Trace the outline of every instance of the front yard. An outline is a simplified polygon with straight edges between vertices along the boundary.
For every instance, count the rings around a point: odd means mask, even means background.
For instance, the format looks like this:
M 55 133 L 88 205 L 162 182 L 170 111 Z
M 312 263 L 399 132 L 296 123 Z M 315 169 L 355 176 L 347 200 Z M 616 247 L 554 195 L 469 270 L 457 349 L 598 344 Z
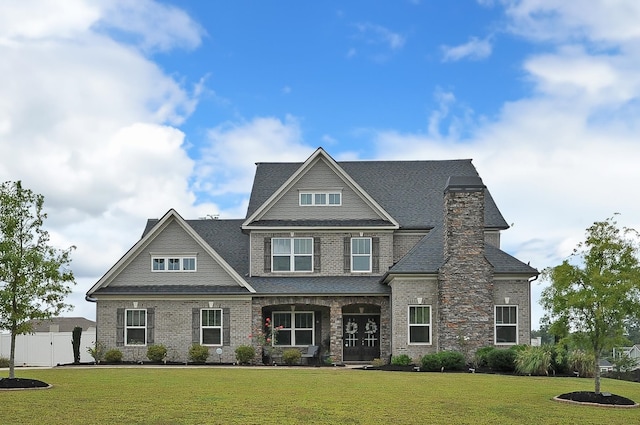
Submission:
M 592 379 L 528 377 L 457 373 L 418 373 L 354 370 L 342 368 L 289 368 L 193 367 L 183 368 L 163 367 L 63 368 L 32 370 L 16 369 L 16 377 L 42 380 L 53 385 L 52 390 L 0 391 L 2 424 L 118 424 L 123 423 L 146 424 L 259 424 L 263 423 L 298 424 L 367 424 L 376 423 L 517 424 L 529 423 L 544 424 L 623 424 L 636 423 L 640 417 L 640 409 L 620 409 L 570 405 L 552 401 L 552 397 L 567 392 L 593 389 Z M 640 401 L 640 383 L 603 379 L 603 390 Z M 6 377 L 7 371 L 2 369 L 0 376 Z

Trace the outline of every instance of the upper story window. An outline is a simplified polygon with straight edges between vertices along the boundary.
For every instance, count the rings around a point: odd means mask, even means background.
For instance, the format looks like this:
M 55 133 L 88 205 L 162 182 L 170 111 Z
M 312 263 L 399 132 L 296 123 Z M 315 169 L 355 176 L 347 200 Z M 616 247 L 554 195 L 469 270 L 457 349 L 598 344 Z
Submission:
M 299 192 L 299 206 L 340 206 L 342 198 L 341 196 L 341 192 Z
M 517 344 L 518 340 L 517 306 L 495 306 L 495 344 Z
M 351 272 L 372 272 L 371 264 L 372 266 L 371 255 L 371 238 L 351 238 Z
M 196 271 L 196 257 L 192 256 L 152 256 L 152 271 L 157 272 L 164 272 L 168 271 L 172 272 L 189 271 Z
M 271 242 L 272 250 L 272 271 L 277 272 L 286 272 L 290 271 L 297 272 L 309 272 L 313 271 L 313 238 L 272 238 Z

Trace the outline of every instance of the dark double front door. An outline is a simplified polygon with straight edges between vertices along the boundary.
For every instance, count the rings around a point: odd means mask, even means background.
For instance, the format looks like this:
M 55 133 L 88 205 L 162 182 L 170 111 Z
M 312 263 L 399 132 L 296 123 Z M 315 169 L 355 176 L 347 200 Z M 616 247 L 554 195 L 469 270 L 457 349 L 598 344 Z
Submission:
M 380 315 L 374 314 L 345 314 L 343 317 L 343 361 L 369 361 L 380 357 Z

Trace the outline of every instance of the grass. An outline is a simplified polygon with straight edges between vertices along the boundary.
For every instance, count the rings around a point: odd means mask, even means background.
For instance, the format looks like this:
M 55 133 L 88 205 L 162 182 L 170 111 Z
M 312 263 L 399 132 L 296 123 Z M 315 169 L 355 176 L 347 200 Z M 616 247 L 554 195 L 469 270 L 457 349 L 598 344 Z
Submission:
M 178 424 L 256 424 L 269 423 L 292 424 L 371 424 L 392 422 L 396 424 L 430 423 L 463 424 L 569 424 L 626 424 L 638 422 L 640 409 L 617 409 L 570 405 L 550 400 L 555 396 L 570 391 L 592 390 L 592 379 L 505 376 L 478 374 L 416 373 L 352 370 L 341 368 L 226 368 L 219 367 L 163 368 L 69 368 L 17 370 L 17 377 L 42 380 L 53 385 L 53 389 L 45 390 L 0 392 L 2 402 L 1 419 L 2 424 L 117 424 L 126 423 L 155 425 Z M 603 390 L 640 401 L 640 383 L 603 379 Z

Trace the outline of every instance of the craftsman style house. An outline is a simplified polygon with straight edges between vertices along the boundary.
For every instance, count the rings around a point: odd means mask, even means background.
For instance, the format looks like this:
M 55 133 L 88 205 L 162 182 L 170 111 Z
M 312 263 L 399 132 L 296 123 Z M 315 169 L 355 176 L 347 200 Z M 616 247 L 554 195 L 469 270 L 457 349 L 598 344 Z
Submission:
M 258 163 L 246 218 L 237 220 L 206 219 L 186 220 L 172 209 L 159 219 L 149 220 L 140 240 L 87 292 L 87 299 L 97 304 L 97 340 L 112 348 L 118 348 L 131 361 L 144 345 L 163 344 L 169 348 L 169 357 L 183 362 L 192 343 L 208 345 L 215 361 L 234 362 L 234 347 L 246 344 L 260 345 L 255 333 L 261 331 L 267 319 L 279 329 L 275 348 L 319 346 L 323 355 L 329 354 L 337 361 L 354 362 L 405 354 L 415 359 L 427 353 L 443 350 L 459 350 L 468 354 L 486 345 L 507 346 L 530 341 L 530 283 L 539 272 L 500 250 L 500 231 L 509 228 L 470 160 L 337 162 L 320 147 L 303 163 Z

